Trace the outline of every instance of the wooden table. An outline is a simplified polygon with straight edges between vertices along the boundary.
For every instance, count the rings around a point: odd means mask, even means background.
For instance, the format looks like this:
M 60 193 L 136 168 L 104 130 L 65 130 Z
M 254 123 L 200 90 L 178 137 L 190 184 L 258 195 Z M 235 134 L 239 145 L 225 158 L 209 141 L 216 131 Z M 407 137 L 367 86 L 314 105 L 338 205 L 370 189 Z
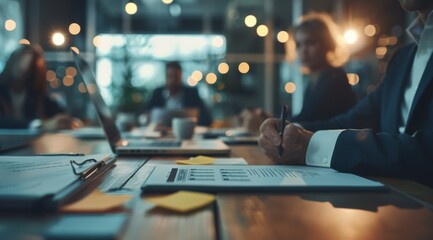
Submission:
M 219 193 L 215 204 L 188 214 L 179 214 L 154 208 L 138 196 L 131 202 L 129 223 L 123 235 L 124 239 L 227 239 L 391 239 L 433 239 L 433 190 L 411 181 L 385 178 L 376 178 L 391 187 L 391 191 L 383 192 L 310 192 L 276 193 Z M 68 135 L 44 135 L 35 142 L 32 147 L 15 151 L 10 154 L 19 154 L 59 152 L 67 152 L 102 153 L 111 150 L 105 141 L 80 141 Z M 38 215 L 34 216 L 2 213 L 0 217 L 0 236 L 2 236 L 2 224 L 12 221 L 19 223 L 21 227 L 9 228 L 7 237 L 23 239 L 30 236 L 36 239 L 43 233 L 44 225 L 57 215 Z M 270 164 L 269 160 L 263 155 L 257 146 L 251 145 L 232 146 L 231 157 L 244 157 L 249 164 Z M 155 158 L 151 162 L 172 162 L 173 158 Z M 127 161 L 127 158 L 119 158 L 119 161 Z

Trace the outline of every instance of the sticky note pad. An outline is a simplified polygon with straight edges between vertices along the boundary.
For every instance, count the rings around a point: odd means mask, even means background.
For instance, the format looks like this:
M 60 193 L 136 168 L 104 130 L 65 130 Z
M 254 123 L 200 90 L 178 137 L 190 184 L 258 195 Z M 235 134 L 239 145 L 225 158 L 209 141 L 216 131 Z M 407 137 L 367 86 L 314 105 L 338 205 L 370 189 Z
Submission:
M 107 195 L 103 193 L 98 190 L 96 190 L 84 198 L 78 201 L 66 206 L 62 207 L 61 211 L 64 212 L 104 212 L 112 210 L 120 207 L 126 202 L 133 197 L 130 195 Z
M 187 191 L 179 191 L 177 192 L 166 196 L 158 197 L 153 197 L 145 198 L 145 200 L 154 204 L 158 207 L 160 207 L 175 211 L 184 213 L 190 211 L 203 207 L 211 203 L 215 200 L 215 196 L 211 194 L 195 192 Z
M 215 160 L 214 158 L 200 155 L 199 156 L 191 158 L 188 160 L 178 160 L 177 159 L 176 164 L 189 165 L 208 165 L 213 164 Z

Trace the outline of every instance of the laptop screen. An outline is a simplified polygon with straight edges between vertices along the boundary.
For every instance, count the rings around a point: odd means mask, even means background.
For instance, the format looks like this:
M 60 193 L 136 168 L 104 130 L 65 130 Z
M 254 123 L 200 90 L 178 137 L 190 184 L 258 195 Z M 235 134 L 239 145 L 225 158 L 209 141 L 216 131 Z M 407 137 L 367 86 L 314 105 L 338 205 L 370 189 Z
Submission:
M 90 98 L 93 103 L 96 110 L 98 116 L 102 124 L 105 134 L 109 141 L 110 146 L 115 153 L 115 146 L 122 140 L 120 132 L 115 123 L 116 119 L 114 115 L 103 99 L 98 86 L 96 80 L 95 76 L 90 67 L 87 61 L 84 60 L 79 54 L 72 50 L 71 50 L 76 65 L 79 73 L 80 73 L 82 78 L 88 94 L 89 94 Z

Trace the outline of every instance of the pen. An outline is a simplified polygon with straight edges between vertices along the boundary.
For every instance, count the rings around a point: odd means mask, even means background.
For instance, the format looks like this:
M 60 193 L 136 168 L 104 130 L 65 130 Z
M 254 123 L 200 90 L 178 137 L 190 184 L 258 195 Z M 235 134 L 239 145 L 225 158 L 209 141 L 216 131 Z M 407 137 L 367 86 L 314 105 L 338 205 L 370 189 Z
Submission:
M 36 154 L 36 156 L 85 156 L 85 154 L 83 153 L 39 153 L 41 154 Z
M 285 123 L 288 113 L 288 108 L 287 104 L 284 104 L 281 110 L 280 121 L 279 131 L 279 135 L 281 139 L 281 143 L 279 147 L 279 155 L 280 159 L 282 155 L 284 151 L 284 150 L 282 146 L 283 142 L 283 137 L 285 125 Z

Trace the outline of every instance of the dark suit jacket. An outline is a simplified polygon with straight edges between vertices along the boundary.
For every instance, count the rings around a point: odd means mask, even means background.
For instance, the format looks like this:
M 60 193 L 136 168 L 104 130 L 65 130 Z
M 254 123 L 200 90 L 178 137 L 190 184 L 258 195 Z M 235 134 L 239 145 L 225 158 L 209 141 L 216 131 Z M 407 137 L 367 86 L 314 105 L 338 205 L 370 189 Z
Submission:
M 409 115 L 404 134 L 399 134 L 398 129 L 401 122 L 401 105 L 406 85 L 409 79 L 414 56 L 417 48 L 414 43 L 399 50 L 390 62 L 383 82 L 376 91 L 370 94 L 347 113 L 326 121 L 301 123 L 305 128 L 314 131 L 324 129 L 343 129 L 352 128 L 364 130 L 348 130 L 339 135 L 332 158 L 331 166 L 336 170 L 361 174 L 409 178 L 433 187 L 433 57 L 430 58 L 417 90 Z
M 301 112 L 296 116 L 292 118 L 293 122 L 325 120 L 347 111 L 356 104 L 356 95 L 352 90 L 347 78 L 345 71 L 340 68 L 330 68 L 327 69 L 320 75 L 315 84 L 310 83 L 307 88 L 305 95 Z
M 27 128 L 32 120 L 39 118 L 39 116 L 37 116 L 36 97 L 31 95 L 28 95 L 25 100 L 23 107 L 23 118 L 18 119 L 13 117 L 10 115 L 11 101 L 10 95 L 8 91 L 9 87 L 1 85 L 0 88 L 0 128 Z M 43 100 L 44 112 L 44 118 L 50 118 L 64 111 L 56 102 L 52 100 L 46 95 Z
M 212 118 L 210 113 L 206 106 L 199 96 L 197 89 L 187 87 L 183 87 L 183 93 L 182 104 L 184 108 L 195 108 L 199 109 L 198 125 L 209 126 L 212 122 Z M 146 111 L 150 111 L 153 108 L 164 108 L 166 104 L 166 99 L 163 94 L 165 87 L 161 87 L 154 90 L 153 94 L 150 100 L 147 104 L 145 108 Z

